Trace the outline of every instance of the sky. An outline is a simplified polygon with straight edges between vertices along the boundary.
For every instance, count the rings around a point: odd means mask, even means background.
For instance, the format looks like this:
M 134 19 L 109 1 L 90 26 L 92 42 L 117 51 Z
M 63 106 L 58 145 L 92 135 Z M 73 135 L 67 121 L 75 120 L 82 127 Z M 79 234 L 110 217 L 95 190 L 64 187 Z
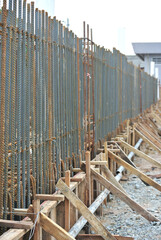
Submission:
M 83 20 L 87 23 L 93 31 L 93 38 L 94 42 L 110 50 L 114 47 L 118 49 L 123 53 L 129 55 L 134 54 L 131 42 L 157 42 L 161 41 L 161 33 L 160 29 L 161 17 L 160 11 L 161 7 L 161 0 L 94 0 L 55 0 L 55 4 L 54 13 L 57 19 L 60 20 L 66 24 L 68 17 L 69 19 L 70 29 L 79 37 L 83 37 Z M 44 5 L 44 9 L 47 10 L 46 1 L 44 0 L 35 0 L 38 1 L 42 1 Z M 31 0 L 26 0 L 29 2 Z M 41 5 L 42 8 L 42 2 Z

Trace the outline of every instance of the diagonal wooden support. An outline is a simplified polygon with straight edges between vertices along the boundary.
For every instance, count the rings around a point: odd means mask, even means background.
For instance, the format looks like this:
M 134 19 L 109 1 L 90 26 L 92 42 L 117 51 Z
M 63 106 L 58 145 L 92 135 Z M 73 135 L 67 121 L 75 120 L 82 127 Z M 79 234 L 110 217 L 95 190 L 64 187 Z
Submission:
M 109 181 L 123 192 L 128 195 L 121 185 L 115 178 L 111 171 L 105 166 L 101 166 L 101 170 L 104 172 L 105 176 L 107 179 Z
M 161 192 L 161 185 L 160 185 L 150 178 L 140 171 L 129 164 L 122 159 L 118 156 L 109 151 L 109 157 L 111 158 L 119 164 L 124 167 L 128 170 L 132 172 L 133 174 L 137 176 L 142 180 L 148 184 L 152 186 L 157 189 L 157 190 Z
M 158 219 L 141 206 L 138 204 L 133 200 L 126 194 L 120 190 L 120 189 L 115 186 L 109 181 L 102 176 L 93 169 L 91 169 L 91 171 L 93 175 L 95 180 L 99 182 L 105 187 L 113 194 L 120 198 L 123 201 L 133 210 L 137 212 L 141 215 L 146 219 L 149 221 L 161 221 Z
M 75 239 L 80 240 L 102 240 L 103 239 L 100 235 L 92 234 L 79 234 L 77 238 Z M 115 238 L 118 240 L 134 240 L 134 238 L 130 237 L 124 237 L 115 235 Z
M 122 159 L 135 168 L 138 168 L 136 166 L 132 161 L 126 154 L 119 145 L 118 143 L 115 143 L 118 148 L 120 149 L 120 153 L 119 154 Z M 149 186 L 149 184 L 145 183 L 142 179 L 141 181 L 147 186 Z M 132 151 L 131 153 L 133 153 Z
M 104 227 L 100 221 L 95 215 L 91 213 L 84 203 L 74 194 L 64 182 L 60 179 L 59 180 L 56 186 L 65 196 L 79 211 L 83 216 L 91 225 L 94 229 L 96 233 L 101 235 L 105 240 L 116 240 L 116 238 L 112 236 L 110 232 Z
M 161 153 L 161 149 L 157 146 L 155 146 L 157 145 L 153 143 L 153 139 L 152 138 L 150 139 L 143 134 L 135 128 L 136 133 L 146 142 L 152 147 L 160 153 Z
M 120 153 L 119 154 L 121 157 L 122 158 L 128 163 L 134 167 L 136 168 L 135 164 L 133 163 L 131 159 L 128 158 L 128 156 L 119 145 L 117 142 L 116 145 L 120 150 Z M 121 140 L 120 139 L 120 141 L 121 141 Z
M 120 145 L 123 146 L 129 150 L 133 152 L 140 157 L 144 158 L 146 160 L 152 164 L 153 164 L 159 168 L 161 168 L 161 163 L 157 161 L 151 157 L 147 155 L 141 151 L 137 149 L 136 149 L 127 143 L 122 140 L 120 140 Z
M 74 238 L 67 232 L 61 227 L 49 218 L 44 214 L 41 211 L 39 215 L 40 219 L 39 223 L 40 225 L 44 230 L 45 231 L 54 237 L 58 240 L 72 240 L 76 239 Z M 31 218 L 32 221 L 34 221 L 34 212 L 33 207 L 31 204 L 28 210 L 28 217 Z M 32 214 L 33 212 L 33 216 Z

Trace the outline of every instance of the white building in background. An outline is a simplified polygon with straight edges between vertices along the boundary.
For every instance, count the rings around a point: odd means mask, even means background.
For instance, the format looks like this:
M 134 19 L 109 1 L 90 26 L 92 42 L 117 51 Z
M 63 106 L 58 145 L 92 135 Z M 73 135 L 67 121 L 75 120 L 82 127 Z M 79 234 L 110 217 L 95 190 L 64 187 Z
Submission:
M 136 65 L 141 67 L 144 71 L 158 79 L 158 99 L 159 97 L 159 87 L 161 84 L 161 42 L 149 42 L 145 43 L 132 43 L 133 48 L 136 55 L 132 56 L 127 56 L 128 61 L 130 61 L 134 63 Z
M 158 69 L 158 77 L 161 84 L 161 43 L 159 42 L 152 42 L 148 43 L 148 42 L 146 43 L 132 43 L 133 48 L 135 53 L 144 63 L 144 71 L 148 73 L 148 74 L 155 75 L 155 69 Z
M 36 7 L 40 9 L 41 10 L 46 10 L 44 11 L 48 12 L 49 16 L 54 17 L 55 11 L 55 0 L 35 0 Z

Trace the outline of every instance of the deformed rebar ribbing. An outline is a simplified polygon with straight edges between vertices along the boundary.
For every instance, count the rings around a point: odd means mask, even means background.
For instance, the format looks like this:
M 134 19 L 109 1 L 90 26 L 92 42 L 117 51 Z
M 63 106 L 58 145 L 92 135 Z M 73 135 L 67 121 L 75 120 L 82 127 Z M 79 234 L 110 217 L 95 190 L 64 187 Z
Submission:
M 35 128 L 35 109 L 36 99 L 35 101 L 36 93 L 35 84 L 34 61 L 34 21 L 35 17 L 34 15 L 35 11 L 34 6 L 34 2 L 31 2 L 31 80 L 30 89 L 31 95 L 30 93 L 31 105 L 31 135 L 32 143 L 31 141 L 32 151 L 32 174 L 35 179 L 35 167 L 36 169 L 35 162 Z
M 13 3 L 13 42 L 13 50 L 12 73 L 11 90 L 12 88 L 11 95 L 11 145 L 12 143 L 11 148 L 11 192 L 12 204 L 12 208 L 14 208 L 15 193 L 14 184 L 15 163 L 15 149 L 16 131 L 16 120 L 15 116 L 16 110 L 16 53 L 17 45 L 16 40 L 17 36 L 16 27 L 17 6 L 17 0 L 14 0 Z
M 27 33 L 28 31 L 27 40 L 27 57 L 26 55 L 27 63 L 27 70 L 26 87 L 26 124 L 26 151 L 27 169 L 27 205 L 31 204 L 30 203 L 30 92 L 31 74 L 31 54 L 30 49 L 31 45 L 30 32 L 30 4 L 27 4 Z
M 22 46 L 23 50 L 23 58 L 22 75 L 23 73 L 22 84 L 22 187 L 23 203 L 22 205 L 24 209 L 26 206 L 26 179 L 25 175 L 26 157 L 26 120 L 26 73 L 27 75 L 26 68 L 26 36 L 25 32 L 26 28 L 26 0 L 24 0 L 23 3 L 23 23 L 22 27 L 23 31 L 23 41 Z
M 7 46 L 8 52 L 7 50 L 6 59 L 6 66 L 7 64 L 6 71 L 6 79 L 5 100 L 6 101 L 5 106 L 5 153 L 4 172 L 4 218 L 7 219 L 7 213 L 6 215 L 7 210 L 8 198 L 8 171 L 9 159 L 8 152 L 9 134 L 9 115 L 10 93 L 11 75 L 11 47 L 12 31 L 11 27 L 12 15 L 12 0 L 9 1 L 8 21 L 8 31 Z
M 35 72 L 36 90 L 36 103 L 35 107 L 36 121 L 36 133 L 35 142 L 36 146 L 38 146 L 39 146 L 39 35 L 38 28 L 39 24 L 38 9 L 36 9 L 35 14 L 35 32 L 36 38 L 35 42 L 36 46 L 35 53 Z M 39 158 L 39 148 L 37 147 L 36 149 L 36 190 L 38 194 L 39 192 Z
M 3 8 L 2 15 L 3 13 L 2 20 L 3 24 L 2 31 L 2 59 L 3 59 L 1 67 L 1 112 L 0 117 L 1 121 L 0 134 L 0 174 L 0 218 L 3 218 L 3 174 L 4 168 L 3 170 L 4 165 L 5 143 L 5 87 L 6 69 L 6 33 L 7 15 L 6 4 L 6 0 L 3 0 Z
M 42 89 L 43 91 L 42 86 L 43 88 L 42 83 L 43 79 L 42 72 L 43 71 L 42 66 L 42 13 L 43 12 L 39 11 L 39 44 L 39 94 L 39 128 L 39 155 L 38 164 L 37 168 L 39 169 L 39 185 L 37 191 L 40 193 L 42 193 L 42 181 L 43 177 L 42 166 L 42 116 Z
M 22 42 L 21 44 L 22 38 L 21 34 L 22 28 L 21 16 L 22 12 L 22 2 L 23 1 L 19 0 L 18 21 L 18 27 L 19 31 L 18 38 L 18 45 L 17 64 L 17 207 L 20 208 L 20 195 L 21 197 L 20 190 L 20 176 L 21 158 L 21 102 L 22 84 L 22 46 Z
M 43 9 L 42 14 L 42 50 L 42 86 L 42 138 L 43 146 L 42 153 L 43 151 L 42 157 L 43 171 L 42 188 L 44 191 L 45 193 L 46 191 L 46 184 L 47 186 L 46 179 L 46 143 L 46 125 L 48 121 L 48 115 L 46 115 L 46 95 L 47 94 L 46 83 L 45 84 L 46 80 L 45 78 L 46 76 L 46 53 L 45 36 L 45 13 Z

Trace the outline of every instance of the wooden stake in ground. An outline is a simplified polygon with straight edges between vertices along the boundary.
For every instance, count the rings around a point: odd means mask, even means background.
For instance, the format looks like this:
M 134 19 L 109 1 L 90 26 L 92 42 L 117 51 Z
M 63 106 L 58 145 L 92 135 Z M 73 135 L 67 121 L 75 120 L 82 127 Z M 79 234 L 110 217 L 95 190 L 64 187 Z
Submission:
M 107 161 L 107 168 L 109 168 L 109 163 L 108 156 L 107 143 L 106 141 L 104 144 L 105 160 Z
M 101 235 L 105 240 L 116 240 L 116 238 L 112 236 L 110 232 L 103 226 L 99 219 L 97 219 L 95 215 L 91 213 L 82 201 L 74 194 L 64 182 L 60 179 L 58 180 L 57 186 L 58 188 L 79 211 L 83 216 L 91 225 L 96 233 Z
M 37 221 L 34 234 L 34 240 L 41 240 L 42 238 L 42 230 L 40 226 L 40 219 L 39 215 L 40 209 L 40 200 L 38 199 L 36 200 L 34 200 L 33 203 L 34 216 L 33 220 L 35 221 L 36 219 Z M 37 215 L 38 213 L 38 217 L 37 219 Z
M 131 208 L 135 211 L 139 213 L 141 215 L 146 219 L 149 221 L 161 221 L 151 214 L 141 206 L 131 199 L 128 195 L 123 192 L 102 176 L 93 169 L 91 169 L 91 171 L 93 175 L 95 180 L 99 182 L 110 191 L 110 192 L 118 197 L 127 204 Z
M 68 231 L 70 230 L 70 203 L 68 199 L 65 199 L 65 230 Z M 70 170 L 69 170 L 65 172 L 65 182 L 68 187 L 70 187 Z
M 88 150 L 85 154 L 86 166 L 86 205 L 89 207 L 91 204 L 91 175 L 90 160 L 90 153 Z

